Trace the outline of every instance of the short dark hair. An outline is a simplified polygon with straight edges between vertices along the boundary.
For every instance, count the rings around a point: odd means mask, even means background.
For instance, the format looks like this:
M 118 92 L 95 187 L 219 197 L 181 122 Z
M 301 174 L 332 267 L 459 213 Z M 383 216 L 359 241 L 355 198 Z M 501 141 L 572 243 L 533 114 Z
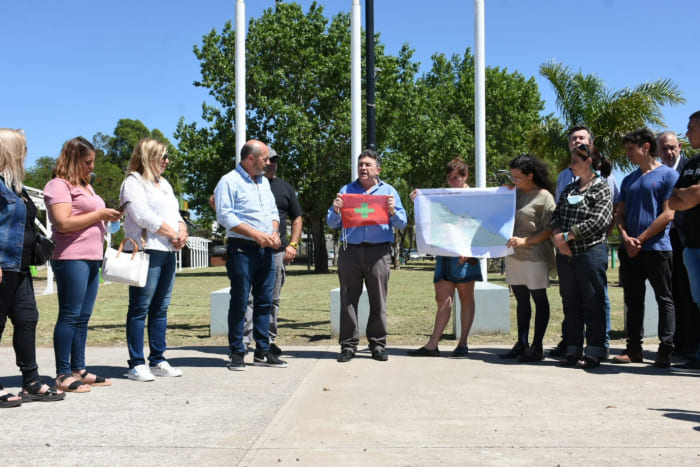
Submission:
M 700 110 L 699 110 L 690 115 L 689 120 L 694 120 L 699 123 L 700 123 Z
M 463 177 L 468 175 L 469 168 L 465 161 L 459 157 L 455 157 L 446 165 L 445 172 L 448 176 L 451 172 L 456 171 Z
M 594 141 L 594 136 L 591 130 L 587 126 L 583 125 L 578 125 L 571 127 L 567 133 L 566 138 L 567 136 L 567 140 L 569 140 L 572 134 L 577 131 L 582 130 L 583 130 L 587 131 L 590 137 L 590 143 L 592 144 Z
M 592 160 L 592 169 L 600 172 L 603 177 L 607 178 L 612 171 L 612 164 L 610 160 L 601 154 L 599 150 L 594 146 L 592 146 L 581 144 L 572 149 L 571 153 L 585 160 L 589 158 Z M 583 153 L 585 157 L 581 155 Z
M 623 138 L 623 144 L 631 143 L 636 145 L 640 147 L 646 143 L 650 143 L 650 153 L 655 157 L 657 153 L 657 146 L 656 137 L 654 133 L 649 129 L 645 127 L 632 132 L 627 133 Z
M 358 158 L 358 163 L 360 158 L 371 158 L 375 160 L 377 167 L 381 167 L 381 158 L 379 154 L 375 151 L 371 149 L 364 149 L 360 154 Z
M 533 181 L 537 186 L 546 190 L 552 192 L 552 183 L 549 174 L 547 165 L 542 161 L 530 154 L 521 154 L 513 159 L 509 164 L 510 168 L 520 170 L 525 175 L 533 174 Z

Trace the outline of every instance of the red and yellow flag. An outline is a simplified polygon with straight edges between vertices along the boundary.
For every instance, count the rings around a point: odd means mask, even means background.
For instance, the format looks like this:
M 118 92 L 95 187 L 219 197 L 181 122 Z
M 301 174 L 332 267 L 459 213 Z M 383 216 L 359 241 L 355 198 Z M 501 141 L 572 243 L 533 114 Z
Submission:
M 389 217 L 387 209 L 387 195 L 343 194 L 343 207 L 341 210 L 341 215 L 342 223 L 344 228 L 357 227 L 367 225 L 374 225 L 389 224 Z

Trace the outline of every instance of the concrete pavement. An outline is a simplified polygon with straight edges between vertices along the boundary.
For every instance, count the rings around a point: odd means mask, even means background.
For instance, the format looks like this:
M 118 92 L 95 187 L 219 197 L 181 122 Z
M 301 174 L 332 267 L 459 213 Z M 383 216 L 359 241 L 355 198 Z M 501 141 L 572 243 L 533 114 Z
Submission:
M 125 379 L 127 351 L 124 347 L 91 347 L 86 350 L 90 371 L 114 378 L 112 387 L 97 387 L 87 394 L 68 394 L 65 400 L 57 403 L 29 403 L 17 408 L 0 410 L 0 458 L 3 465 L 237 465 L 248 466 L 291 465 L 694 465 L 700 464 L 700 372 L 679 374 L 652 368 L 653 353 L 647 353 L 647 363 L 621 366 L 605 364 L 593 371 L 558 367 L 550 358 L 539 364 L 510 363 L 497 356 L 508 347 L 487 345 L 470 348 L 471 359 L 407 358 L 404 348 L 389 348 L 389 362 L 372 361 L 367 349 L 349 363 L 336 363 L 337 346 L 285 346 L 287 370 L 250 366 L 243 372 L 227 371 L 225 347 L 185 347 L 168 350 L 169 363 L 185 371 L 181 378 L 160 378 L 148 384 Z M 14 393 L 21 383 L 12 349 L 6 341 L 0 349 L 0 382 Z M 41 374 L 54 376 L 53 349 L 39 348 L 38 353 Z

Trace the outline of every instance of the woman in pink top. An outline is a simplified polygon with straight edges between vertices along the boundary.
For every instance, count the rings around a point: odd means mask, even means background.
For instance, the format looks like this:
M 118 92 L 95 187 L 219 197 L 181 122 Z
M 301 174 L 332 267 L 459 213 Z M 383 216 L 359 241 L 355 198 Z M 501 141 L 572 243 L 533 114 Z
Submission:
M 44 188 L 44 196 L 53 232 L 52 237 L 56 244 L 51 263 L 56 279 L 59 304 L 59 313 L 54 332 L 54 346 L 57 372 L 56 383 L 61 390 L 72 392 L 88 392 L 91 386 L 110 386 L 112 381 L 86 371 L 85 352 L 88 322 L 91 315 L 99 284 L 99 270 L 103 256 L 105 221 L 116 221 L 122 216 L 119 211 L 105 207 L 104 201 L 95 192 L 89 182 L 91 173 L 94 168 L 95 148 L 86 138 L 78 137 L 66 142 L 57 160 L 52 179 Z

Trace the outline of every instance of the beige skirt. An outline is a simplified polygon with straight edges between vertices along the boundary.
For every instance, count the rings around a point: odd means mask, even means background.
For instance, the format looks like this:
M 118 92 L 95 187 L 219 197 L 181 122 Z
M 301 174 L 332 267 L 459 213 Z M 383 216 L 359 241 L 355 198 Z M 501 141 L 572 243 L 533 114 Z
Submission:
M 531 290 L 536 290 L 550 287 L 549 272 L 549 267 L 546 262 L 524 261 L 516 259 L 511 255 L 505 257 L 506 282 L 510 285 L 525 285 Z

